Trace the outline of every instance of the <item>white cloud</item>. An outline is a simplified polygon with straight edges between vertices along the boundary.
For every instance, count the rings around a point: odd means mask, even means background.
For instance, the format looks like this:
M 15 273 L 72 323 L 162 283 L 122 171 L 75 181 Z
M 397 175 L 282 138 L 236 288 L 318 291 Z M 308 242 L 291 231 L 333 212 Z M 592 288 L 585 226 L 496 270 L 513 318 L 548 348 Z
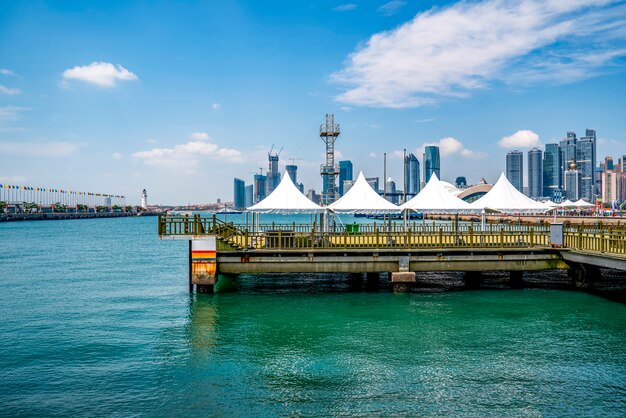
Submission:
M 104 62 L 94 62 L 85 66 L 79 66 L 63 71 L 63 78 L 65 82 L 72 80 L 78 80 L 104 87 L 114 87 L 118 81 L 138 80 L 137 76 L 122 66 Z
M 17 74 L 12 70 L 8 69 L 0 69 L 0 74 L 9 76 L 13 76 Z
M 411 107 L 435 103 L 443 98 L 468 96 L 474 90 L 488 88 L 491 83 L 497 81 L 508 83 L 551 81 L 561 83 L 574 81 L 595 75 L 604 67 L 626 55 L 626 32 L 623 23 L 626 13 L 626 4 L 612 0 L 521 0 L 517 1 L 497 0 L 485 0 L 477 3 L 461 1 L 449 7 L 437 8 L 418 14 L 410 21 L 394 29 L 376 34 L 349 56 L 343 69 L 331 75 L 331 80 L 347 87 L 347 91 L 337 97 L 338 101 L 354 105 L 396 108 Z
M 397 13 L 400 9 L 406 5 L 406 1 L 400 0 L 392 0 L 382 5 L 378 8 L 378 12 L 386 16 L 391 16 Z
M 210 138 L 208 134 L 203 132 L 195 132 L 190 135 L 191 140 L 192 139 L 197 140 L 209 140 Z
M 372 152 L 371 152 L 367 155 L 371 158 L 376 158 L 379 156 L 376 153 Z
M 24 156 L 33 157 L 65 157 L 70 155 L 79 149 L 79 145 L 72 143 L 56 141 L 48 142 L 8 142 L 0 142 L 0 155 Z
M 11 176 L 0 176 L 0 183 L 23 183 L 27 181 L 27 178 L 23 176 L 19 175 L 15 175 Z
M 425 146 L 429 146 L 434 145 L 439 147 L 441 157 L 445 157 L 453 155 L 459 155 L 463 157 L 483 158 L 485 155 L 484 153 L 473 151 L 466 148 L 463 143 L 456 139 L 452 137 L 446 137 L 441 139 L 435 143 L 426 143 L 421 146 L 417 151 L 419 155 L 423 154 Z
M 217 110 L 223 106 L 219 103 L 215 102 L 213 103 L 212 104 L 212 108 L 213 110 Z
M 337 6 L 332 9 L 334 11 L 341 11 L 339 12 L 346 11 L 351 11 L 356 9 L 357 5 L 353 3 L 349 3 L 345 4 L 342 4 Z
M 176 145 L 172 148 L 154 148 L 150 150 L 135 152 L 132 156 L 137 160 L 141 160 L 147 165 L 178 170 L 186 174 L 193 174 L 200 165 L 200 159 L 205 157 L 233 162 L 242 162 L 242 153 L 236 149 L 226 148 L 222 148 L 212 142 L 208 142 L 209 136 L 205 133 L 193 133 L 190 140 L 185 143 Z
M 17 95 L 21 93 L 21 90 L 16 88 L 10 88 L 3 85 L 0 85 L 0 93 L 2 93 L 8 95 Z
M 26 107 L 12 106 L 8 106 L 0 107 L 0 120 L 14 120 L 19 118 L 22 113 L 31 110 L 31 108 Z
M 434 118 L 423 118 L 425 119 L 420 119 L 414 121 L 417 123 L 427 123 L 432 122 L 436 119 Z
M 151 144 L 155 144 L 159 142 L 158 140 L 153 138 L 150 138 L 146 140 L 146 142 Z
M 111 158 L 114 160 L 121 160 L 123 157 L 121 153 L 117 152 L 116 152 L 112 154 Z
M 536 147 L 541 145 L 539 135 L 534 132 L 530 130 L 519 130 L 513 134 L 509 136 L 504 137 L 497 143 L 500 147 L 505 148 L 514 149 L 512 148 L 520 149 Z

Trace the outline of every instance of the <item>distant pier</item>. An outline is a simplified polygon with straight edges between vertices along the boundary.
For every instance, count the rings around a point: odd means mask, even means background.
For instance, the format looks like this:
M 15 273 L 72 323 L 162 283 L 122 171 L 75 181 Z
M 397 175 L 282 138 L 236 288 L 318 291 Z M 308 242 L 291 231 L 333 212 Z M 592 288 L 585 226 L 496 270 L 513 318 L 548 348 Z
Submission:
M 159 212 L 142 212 L 138 214 L 134 213 L 116 212 L 80 212 L 70 213 L 66 212 L 60 213 L 0 213 L 0 222 L 25 221 L 59 220 L 80 219 L 103 218 L 133 217 L 140 216 L 158 216 Z

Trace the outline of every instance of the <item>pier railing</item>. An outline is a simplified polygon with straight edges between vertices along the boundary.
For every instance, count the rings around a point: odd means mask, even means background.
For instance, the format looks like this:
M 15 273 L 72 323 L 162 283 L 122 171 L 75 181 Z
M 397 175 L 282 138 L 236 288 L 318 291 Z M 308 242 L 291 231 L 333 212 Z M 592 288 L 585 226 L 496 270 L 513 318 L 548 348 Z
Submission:
M 484 248 L 515 248 L 550 247 L 549 236 L 549 224 L 488 223 L 482 228 L 480 223 L 467 223 L 422 221 L 416 222 L 386 222 L 366 224 L 334 225 L 323 230 L 318 224 L 270 223 L 255 225 L 241 225 L 222 221 L 214 217 L 202 217 L 198 215 L 161 215 L 158 220 L 159 236 L 164 237 L 177 237 L 215 235 L 218 240 L 218 250 L 224 251 L 233 250 L 246 251 L 263 250 L 322 250 L 359 249 Z M 563 247 L 581 251 L 591 251 L 626 256 L 626 226 L 605 227 L 597 223 L 592 225 L 568 225 L 564 226 Z

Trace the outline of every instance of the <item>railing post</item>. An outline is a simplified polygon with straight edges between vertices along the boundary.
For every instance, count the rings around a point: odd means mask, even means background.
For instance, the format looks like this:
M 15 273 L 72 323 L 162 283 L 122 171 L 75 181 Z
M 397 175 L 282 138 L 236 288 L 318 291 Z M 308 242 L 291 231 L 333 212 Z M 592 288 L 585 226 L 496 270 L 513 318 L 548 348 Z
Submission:
M 504 229 L 502 226 L 500 229 L 500 247 L 503 248 L 504 246 Z
M 344 249 L 347 249 L 347 244 L 348 236 L 347 231 L 344 227 L 343 241 L 344 239 Z
M 245 248 L 246 250 L 249 249 L 249 232 L 247 228 L 246 227 L 245 234 Z
M 469 230 L 469 236 L 470 244 L 470 248 L 473 248 L 474 246 L 474 233 L 473 226 L 470 225 Z
M 530 230 L 530 246 L 533 247 L 534 247 L 534 227 L 531 227 Z
M 278 248 L 281 249 L 282 249 L 282 230 L 278 230 Z
M 443 248 L 443 230 L 440 226 L 439 231 L 439 244 L 440 248 Z
M 583 228 L 581 224 L 578 228 L 578 237 L 576 247 L 579 251 L 582 247 L 582 234 Z
M 411 248 L 411 227 L 409 227 L 407 233 L 405 237 L 406 241 L 406 248 Z
M 186 235 L 190 234 L 189 233 L 189 216 L 187 213 L 185 216 L 184 226 L 185 224 L 184 230 Z
M 600 252 L 604 253 L 605 252 L 605 248 L 604 229 L 600 229 Z
M 315 226 L 314 224 L 311 230 L 311 240 L 310 238 L 311 246 L 312 251 L 315 247 Z
M 375 243 L 375 248 L 378 248 L 379 246 L 379 233 L 378 228 L 375 222 L 374 224 L 375 234 L 375 238 L 376 242 Z

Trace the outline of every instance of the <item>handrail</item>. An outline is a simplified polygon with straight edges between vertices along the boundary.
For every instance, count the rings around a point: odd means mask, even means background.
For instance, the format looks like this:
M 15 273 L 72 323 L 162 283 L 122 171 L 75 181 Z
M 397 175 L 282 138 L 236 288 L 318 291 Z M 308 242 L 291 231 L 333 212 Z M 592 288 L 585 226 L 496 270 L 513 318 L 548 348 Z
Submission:
M 225 222 L 214 217 L 202 217 L 198 215 L 158 215 L 158 232 L 161 237 L 179 237 L 205 235 L 215 235 L 218 239 L 218 250 L 242 250 L 275 249 L 279 250 L 302 249 L 324 249 L 451 248 L 529 248 L 537 246 L 549 246 L 550 228 L 548 224 L 487 223 L 483 230 L 480 223 L 469 222 L 459 224 L 428 221 L 408 222 L 406 230 L 402 222 L 361 224 L 334 225 L 330 230 L 321 231 L 313 224 L 279 223 L 265 223 L 255 227 Z M 563 247 L 575 250 L 593 251 L 626 256 L 626 228 L 622 225 L 606 227 L 599 223 L 594 225 L 565 225 Z

